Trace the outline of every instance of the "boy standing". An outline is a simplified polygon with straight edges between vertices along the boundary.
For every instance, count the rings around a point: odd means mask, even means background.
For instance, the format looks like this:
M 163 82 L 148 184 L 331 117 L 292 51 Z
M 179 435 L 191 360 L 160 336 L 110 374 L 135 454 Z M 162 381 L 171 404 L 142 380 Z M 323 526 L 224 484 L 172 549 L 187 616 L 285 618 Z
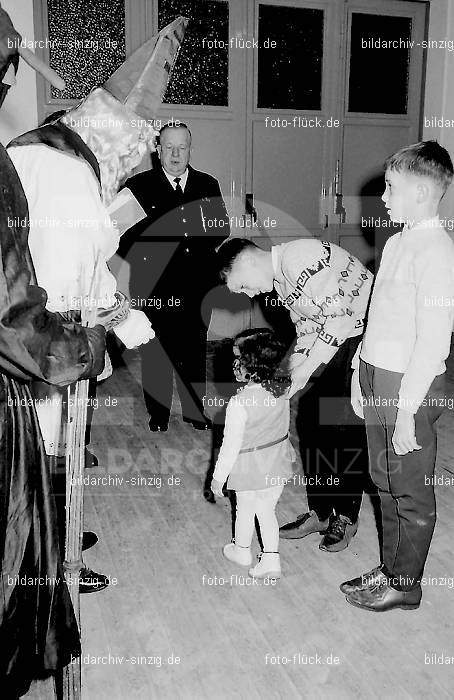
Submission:
M 348 602 L 358 607 L 379 612 L 395 608 L 418 609 L 421 598 L 421 580 L 436 520 L 435 499 L 432 481 L 436 456 L 435 422 L 443 410 L 445 360 L 449 354 L 454 304 L 454 245 L 438 218 L 439 203 L 453 178 L 453 164 L 447 151 L 434 141 L 426 141 L 403 148 L 387 160 L 383 200 L 392 221 L 404 224 L 403 230 L 390 238 L 385 246 L 372 295 L 366 332 L 358 353 L 360 360 L 352 379 L 352 404 L 357 415 L 365 414 L 371 475 L 379 491 L 383 527 L 382 564 L 369 572 L 340 586 Z

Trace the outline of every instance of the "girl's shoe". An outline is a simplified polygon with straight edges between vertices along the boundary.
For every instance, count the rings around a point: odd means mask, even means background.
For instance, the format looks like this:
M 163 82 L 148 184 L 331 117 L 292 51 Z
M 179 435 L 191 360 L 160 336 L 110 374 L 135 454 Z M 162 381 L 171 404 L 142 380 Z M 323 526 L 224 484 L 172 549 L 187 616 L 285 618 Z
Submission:
M 249 575 L 253 577 L 262 579 L 266 578 L 277 579 L 281 577 L 280 557 L 278 552 L 263 552 L 259 557 L 259 562 L 248 571 Z
M 242 547 L 235 544 L 235 542 L 232 542 L 224 546 L 223 550 L 223 554 L 229 561 L 233 562 L 242 566 L 250 566 L 252 562 L 252 557 L 250 547 Z

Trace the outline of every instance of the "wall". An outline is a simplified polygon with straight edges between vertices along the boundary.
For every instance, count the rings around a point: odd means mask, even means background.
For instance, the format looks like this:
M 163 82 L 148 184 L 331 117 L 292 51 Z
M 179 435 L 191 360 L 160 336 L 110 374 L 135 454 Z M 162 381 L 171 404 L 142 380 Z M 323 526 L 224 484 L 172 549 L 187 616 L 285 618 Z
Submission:
M 454 125 L 454 50 L 439 48 L 428 49 L 426 77 L 424 115 L 429 121 L 433 117 L 450 121 Z M 445 39 L 454 43 L 454 0 L 433 0 L 430 4 L 430 13 L 428 39 L 433 40 Z M 454 161 L 454 126 L 429 126 L 423 127 L 423 139 L 435 139 L 447 149 Z M 454 186 L 450 187 L 442 203 L 442 215 L 450 218 L 454 216 Z
M 37 126 L 37 93 L 35 72 L 21 59 L 15 85 L 11 87 L 0 111 L 0 142 L 6 144 L 15 136 L 31 129 Z M 30 42 L 34 39 L 33 8 L 33 0 L 2 0 L 1 5 L 10 16 L 17 31 Z

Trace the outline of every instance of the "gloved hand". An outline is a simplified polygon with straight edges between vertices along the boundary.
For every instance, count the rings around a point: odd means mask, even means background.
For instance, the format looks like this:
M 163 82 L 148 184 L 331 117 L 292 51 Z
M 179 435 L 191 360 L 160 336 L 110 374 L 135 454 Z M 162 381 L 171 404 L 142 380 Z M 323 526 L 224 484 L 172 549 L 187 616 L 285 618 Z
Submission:
M 126 348 L 131 349 L 146 343 L 156 336 L 147 317 L 143 312 L 135 309 L 130 309 L 127 318 L 118 325 L 113 328 L 113 331 L 124 344 Z

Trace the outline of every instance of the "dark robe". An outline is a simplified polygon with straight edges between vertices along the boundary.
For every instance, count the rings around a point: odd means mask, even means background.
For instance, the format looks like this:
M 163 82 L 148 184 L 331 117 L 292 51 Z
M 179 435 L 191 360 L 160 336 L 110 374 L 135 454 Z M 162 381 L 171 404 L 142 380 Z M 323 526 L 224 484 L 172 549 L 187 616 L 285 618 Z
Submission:
M 0 604 L 0 685 L 3 697 L 16 697 L 26 691 L 32 679 L 46 675 L 65 665 L 80 652 L 79 633 L 67 587 L 64 581 L 58 542 L 55 508 L 39 425 L 30 389 L 30 382 L 38 380 L 61 386 L 101 373 L 104 364 L 105 332 L 101 326 L 85 329 L 45 310 L 47 293 L 36 285 L 27 244 L 28 228 L 28 211 L 26 199 L 17 174 L 4 148 L 0 146 L 0 353 L 0 554 L 2 581 Z

